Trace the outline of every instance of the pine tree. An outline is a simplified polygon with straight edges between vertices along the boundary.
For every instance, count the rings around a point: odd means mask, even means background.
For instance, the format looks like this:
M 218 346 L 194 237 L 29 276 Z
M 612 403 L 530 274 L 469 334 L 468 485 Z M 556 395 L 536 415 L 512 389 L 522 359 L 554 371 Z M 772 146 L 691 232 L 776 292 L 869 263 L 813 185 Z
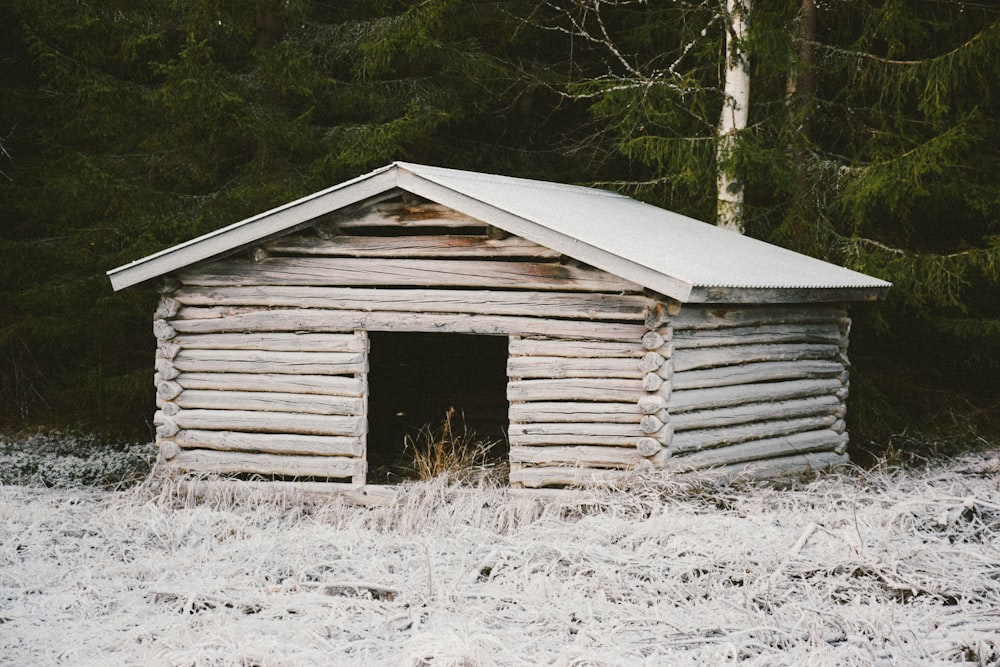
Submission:
M 443 156 L 472 160 L 448 149 L 441 133 L 474 121 L 471 92 L 498 75 L 494 61 L 482 54 L 468 27 L 477 15 L 462 2 L 434 0 L 419 3 L 385 0 L 358 3 L 257 0 L 247 3 L 200 0 L 178 3 L 132 0 L 68 3 L 57 0 L 8 0 L 0 18 L 4 70 L 14 73 L 0 84 L 0 217 L 0 309 L 5 315 L 0 337 L 0 419 L 7 427 L 80 421 L 92 427 L 139 428 L 151 412 L 149 314 L 152 296 L 141 293 L 111 294 L 104 271 L 353 176 L 392 160 Z
M 942 408 L 987 416 L 1000 398 L 998 294 L 998 197 L 996 188 L 1000 9 L 990 4 L 899 0 L 864 0 L 836 3 L 795 0 L 779 3 L 754 3 L 745 44 L 753 90 L 746 129 L 733 146 L 717 140 L 714 120 L 727 102 L 722 75 L 726 59 L 726 2 L 614 2 L 610 0 L 549 0 L 527 19 L 553 38 L 562 37 L 563 58 L 552 66 L 563 75 L 548 80 L 571 104 L 586 105 L 591 117 L 567 133 L 577 137 L 574 154 L 589 156 L 590 178 L 707 221 L 714 218 L 715 187 L 723 175 L 742 184 L 743 220 L 749 234 L 894 281 L 897 285 L 885 307 L 858 310 L 854 352 L 869 375 L 856 374 L 855 432 L 883 438 L 907 425 L 932 428 L 942 425 Z

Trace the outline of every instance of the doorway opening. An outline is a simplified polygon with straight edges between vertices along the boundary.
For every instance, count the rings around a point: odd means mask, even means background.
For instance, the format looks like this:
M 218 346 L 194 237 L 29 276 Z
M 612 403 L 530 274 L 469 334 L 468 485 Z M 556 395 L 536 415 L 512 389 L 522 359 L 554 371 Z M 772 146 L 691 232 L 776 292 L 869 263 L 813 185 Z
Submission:
M 506 435 L 508 416 L 506 361 L 508 354 L 508 337 L 443 333 L 401 333 L 369 332 L 368 417 L 367 453 L 368 459 L 367 483 L 389 484 L 420 477 L 421 452 L 430 453 L 434 444 L 443 439 L 473 455 L 477 462 L 500 466 L 507 461 L 509 449 Z

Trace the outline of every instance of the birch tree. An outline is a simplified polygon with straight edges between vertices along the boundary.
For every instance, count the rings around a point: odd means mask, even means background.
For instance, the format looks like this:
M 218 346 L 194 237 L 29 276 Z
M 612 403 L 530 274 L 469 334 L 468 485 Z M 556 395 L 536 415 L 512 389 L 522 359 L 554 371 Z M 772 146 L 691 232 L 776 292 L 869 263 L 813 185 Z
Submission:
M 750 75 L 746 44 L 747 28 L 752 0 L 726 0 L 725 23 L 726 27 L 723 99 L 718 131 L 719 137 L 716 154 L 717 182 L 717 224 L 724 228 L 742 233 L 744 229 L 743 215 L 744 187 L 733 158 L 741 132 L 746 129 L 750 103 Z

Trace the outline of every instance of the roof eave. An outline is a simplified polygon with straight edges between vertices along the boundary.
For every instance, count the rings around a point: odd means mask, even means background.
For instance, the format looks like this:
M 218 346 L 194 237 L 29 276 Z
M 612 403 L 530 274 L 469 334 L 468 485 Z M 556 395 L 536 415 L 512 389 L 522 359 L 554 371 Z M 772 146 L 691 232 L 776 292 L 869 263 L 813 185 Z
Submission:
M 885 283 L 880 285 L 849 287 L 777 287 L 769 288 L 747 287 L 711 287 L 697 286 L 692 289 L 688 303 L 741 303 L 745 304 L 760 303 L 825 303 L 870 302 L 885 299 L 892 284 Z
M 114 269 L 107 272 L 115 291 L 136 285 L 202 261 L 219 256 L 279 234 L 330 211 L 356 204 L 395 188 L 396 184 L 395 165 L 390 165 L 322 191 L 318 192 Z

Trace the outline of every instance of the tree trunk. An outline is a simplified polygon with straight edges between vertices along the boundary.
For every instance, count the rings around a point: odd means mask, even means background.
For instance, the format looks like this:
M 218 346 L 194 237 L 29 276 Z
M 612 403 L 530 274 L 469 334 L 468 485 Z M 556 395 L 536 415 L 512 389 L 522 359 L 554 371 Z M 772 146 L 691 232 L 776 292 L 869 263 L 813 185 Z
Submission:
M 737 144 L 739 133 L 746 128 L 748 113 L 750 89 L 749 69 L 744 42 L 747 30 L 747 22 L 751 6 L 751 0 L 727 0 L 726 7 L 728 21 L 723 105 L 718 130 L 719 139 L 716 153 L 717 173 L 717 223 L 720 227 L 743 233 L 743 208 L 744 198 L 743 185 L 738 176 L 733 161 L 733 154 Z

